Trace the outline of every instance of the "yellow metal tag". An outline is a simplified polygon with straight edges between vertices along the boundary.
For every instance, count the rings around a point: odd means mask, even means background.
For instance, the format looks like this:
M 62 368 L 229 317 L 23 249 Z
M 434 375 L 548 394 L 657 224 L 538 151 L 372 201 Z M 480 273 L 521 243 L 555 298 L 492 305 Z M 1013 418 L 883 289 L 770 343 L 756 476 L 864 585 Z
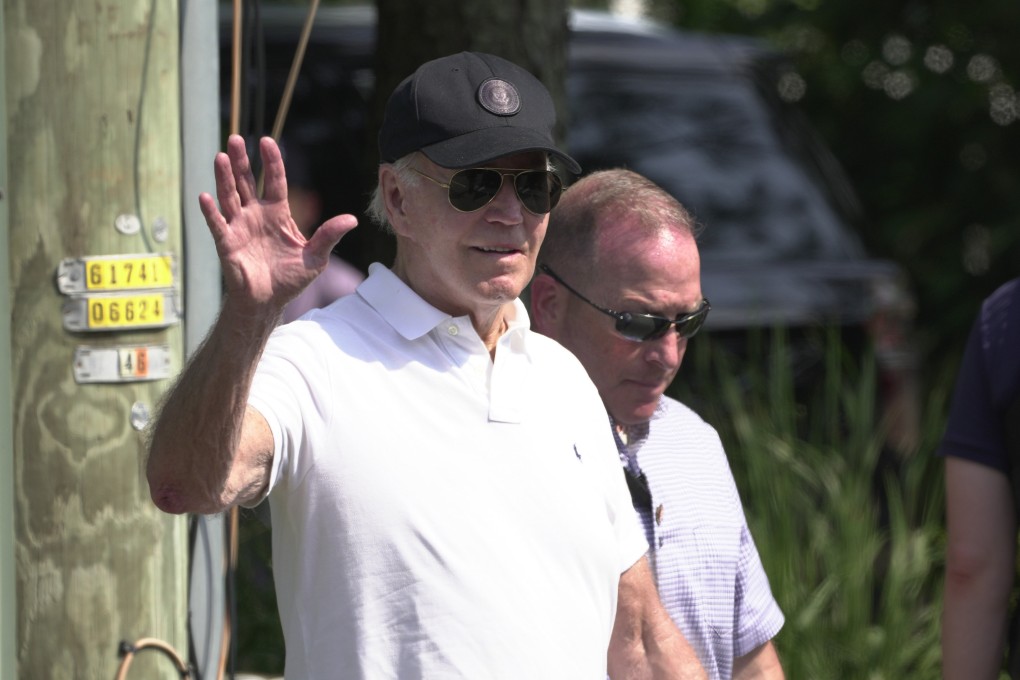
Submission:
M 141 255 L 129 257 L 101 258 L 85 258 L 85 283 L 87 291 L 102 291 L 163 288 L 174 286 L 173 276 L 172 259 L 169 255 Z
M 165 312 L 165 299 L 163 293 L 155 293 L 132 296 L 114 296 L 89 298 L 87 312 L 88 326 L 90 330 L 157 326 L 164 324 Z

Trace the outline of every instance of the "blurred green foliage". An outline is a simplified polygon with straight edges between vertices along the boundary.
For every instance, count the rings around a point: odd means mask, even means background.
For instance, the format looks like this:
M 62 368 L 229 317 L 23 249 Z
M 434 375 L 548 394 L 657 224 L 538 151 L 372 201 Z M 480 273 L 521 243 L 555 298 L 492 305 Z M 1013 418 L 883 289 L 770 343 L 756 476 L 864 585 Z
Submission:
M 239 516 L 238 547 L 238 565 L 233 577 L 236 590 L 236 649 L 237 669 L 265 675 L 283 675 L 285 656 L 282 628 L 279 619 L 273 576 L 269 503 L 265 502 L 254 509 L 242 509 Z
M 835 329 L 818 329 L 826 346 L 825 379 L 802 386 L 791 371 L 786 334 L 777 329 L 762 360 L 740 361 L 712 346 L 699 353 L 670 391 L 684 402 L 696 403 L 701 414 L 720 431 L 744 505 L 745 511 L 775 596 L 786 616 L 786 624 L 775 640 L 787 677 L 822 680 L 939 679 L 941 664 L 939 637 L 944 547 L 942 463 L 931 454 L 941 436 L 947 390 L 928 393 L 921 439 L 915 450 L 899 456 L 887 449 L 876 403 L 875 367 L 871 357 L 848 354 Z
M 716 0 L 649 0 L 650 14 L 687 29 L 761 36 L 791 57 L 790 77 L 798 86 L 798 102 L 842 163 L 857 190 L 866 212 L 861 232 L 872 253 L 900 262 L 910 275 L 918 300 L 919 351 L 927 359 L 952 362 L 962 351 L 965 335 L 983 297 L 1020 271 L 1020 105 L 1016 90 L 1020 75 L 1020 43 L 1012 33 L 1020 21 L 1020 5 L 1010 0 L 969 3 L 932 1 Z

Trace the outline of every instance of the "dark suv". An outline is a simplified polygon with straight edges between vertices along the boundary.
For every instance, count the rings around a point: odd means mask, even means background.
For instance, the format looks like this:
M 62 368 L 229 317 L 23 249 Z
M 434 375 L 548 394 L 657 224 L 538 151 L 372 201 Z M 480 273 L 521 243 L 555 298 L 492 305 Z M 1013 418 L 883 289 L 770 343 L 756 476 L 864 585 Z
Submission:
M 743 37 L 695 34 L 644 21 L 624 20 L 604 13 L 576 11 L 571 14 L 567 84 L 567 148 L 586 171 L 626 165 L 662 185 L 694 213 L 703 229 L 700 238 L 703 290 L 712 303 L 704 344 L 725 345 L 740 351 L 750 330 L 782 327 L 791 330 L 792 364 L 806 382 L 823 366 L 820 345 L 804 340 L 802 330 L 831 324 L 842 329 L 845 343 L 853 350 L 874 349 L 886 403 L 910 397 L 913 356 L 909 344 L 913 302 L 898 265 L 867 256 L 855 228 L 861 217 L 854 193 L 828 149 L 820 143 L 797 109 L 780 95 L 780 82 L 793 82 L 780 55 L 754 40 Z M 347 167 L 361 173 L 364 166 L 347 161 L 367 156 L 365 135 L 373 78 L 375 11 L 371 6 L 320 8 L 288 118 L 284 143 L 313 150 L 311 172 L 325 189 L 326 212 L 360 212 L 365 204 L 364 189 L 356 180 L 337 174 Z M 305 17 L 303 7 L 267 7 L 261 9 L 264 69 L 255 81 L 265 88 L 263 99 L 275 109 Z M 222 65 L 226 75 L 231 62 L 225 48 Z

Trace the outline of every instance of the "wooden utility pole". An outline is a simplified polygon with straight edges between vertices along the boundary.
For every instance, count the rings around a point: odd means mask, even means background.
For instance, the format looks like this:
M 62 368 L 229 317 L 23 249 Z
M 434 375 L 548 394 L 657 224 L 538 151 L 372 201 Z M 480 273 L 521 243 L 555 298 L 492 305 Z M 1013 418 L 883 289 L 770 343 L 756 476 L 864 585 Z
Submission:
M 12 425 L 10 328 L 10 301 L 7 288 L 9 261 L 2 253 L 9 252 L 7 198 L 6 112 L 4 90 L 0 86 L 0 680 L 15 680 L 15 598 L 14 525 L 13 519 L 14 507 Z M 0 74 L 4 74 L 4 34 L 0 29 Z M 4 25 L 2 4 L 0 6 L 0 26 Z
M 0 283 L 0 291 L 11 296 L 11 360 L 17 674 L 21 678 L 114 678 L 121 666 L 118 645 L 154 637 L 187 658 L 186 520 L 161 514 L 151 503 L 144 474 L 144 428 L 170 373 L 180 369 L 182 334 L 180 324 L 180 135 L 177 0 L 67 0 L 63 2 L 3 0 L 8 183 L 4 197 L 9 213 L 9 281 Z M 130 678 L 179 678 L 175 665 L 161 652 L 141 650 L 131 661 Z

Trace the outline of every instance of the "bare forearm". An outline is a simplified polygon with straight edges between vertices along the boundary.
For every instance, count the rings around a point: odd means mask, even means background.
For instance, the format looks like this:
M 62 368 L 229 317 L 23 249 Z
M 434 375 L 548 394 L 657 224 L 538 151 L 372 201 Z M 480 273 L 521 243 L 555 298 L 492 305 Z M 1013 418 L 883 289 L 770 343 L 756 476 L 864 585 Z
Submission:
M 942 626 L 943 676 L 948 680 L 981 680 L 998 678 L 1006 632 L 1007 607 L 1015 573 L 1017 527 L 1009 479 L 999 471 L 971 461 L 950 457 L 946 461 L 946 492 L 947 544 Z
M 202 192 L 198 202 L 215 243 L 228 295 L 215 326 L 166 399 L 152 434 L 147 470 L 151 498 L 163 511 L 210 513 L 254 499 L 267 485 L 273 452 L 272 435 L 264 418 L 246 405 L 252 379 L 268 337 L 280 319 L 283 307 L 322 272 L 338 239 L 358 223 L 351 214 L 330 218 L 307 240 L 290 214 L 282 155 L 273 139 L 261 138 L 259 146 L 266 178 L 261 198 L 242 136 L 230 135 L 225 153 L 218 153 L 213 162 L 217 197 Z
M 217 512 L 253 494 L 251 487 L 257 480 L 238 457 L 254 454 L 242 448 L 242 444 L 253 442 L 251 418 L 246 424 L 247 400 L 254 372 L 269 335 L 275 326 L 278 312 L 267 309 L 238 308 L 228 299 L 214 328 L 184 370 L 163 404 L 152 432 L 147 472 L 152 498 L 158 507 L 172 513 L 190 512 L 205 513 Z M 267 454 L 255 450 L 254 455 Z
M 776 649 L 770 640 L 748 654 L 734 659 L 734 671 L 733 676 L 734 680 L 784 680 L 785 676 Z
M 949 565 L 945 581 L 942 629 L 943 677 L 947 680 L 997 680 L 1002 665 L 1007 619 L 1007 608 L 1011 583 L 992 573 L 976 574 L 960 574 Z
M 665 637 L 647 636 L 642 641 L 630 646 L 628 652 L 617 656 L 610 661 L 609 675 L 612 680 L 702 680 L 708 677 L 694 651 L 682 636 L 683 635 Z
M 645 655 L 648 660 L 650 669 L 650 677 L 654 680 L 676 679 L 681 680 L 700 680 L 708 677 L 693 649 L 663 609 L 664 621 L 659 621 L 659 625 L 646 633 L 644 643 Z
M 617 615 L 612 634 L 608 658 L 609 676 L 613 680 L 707 680 L 707 675 L 691 646 L 672 620 L 659 599 L 647 560 L 643 558 L 621 576 L 620 582 Z

